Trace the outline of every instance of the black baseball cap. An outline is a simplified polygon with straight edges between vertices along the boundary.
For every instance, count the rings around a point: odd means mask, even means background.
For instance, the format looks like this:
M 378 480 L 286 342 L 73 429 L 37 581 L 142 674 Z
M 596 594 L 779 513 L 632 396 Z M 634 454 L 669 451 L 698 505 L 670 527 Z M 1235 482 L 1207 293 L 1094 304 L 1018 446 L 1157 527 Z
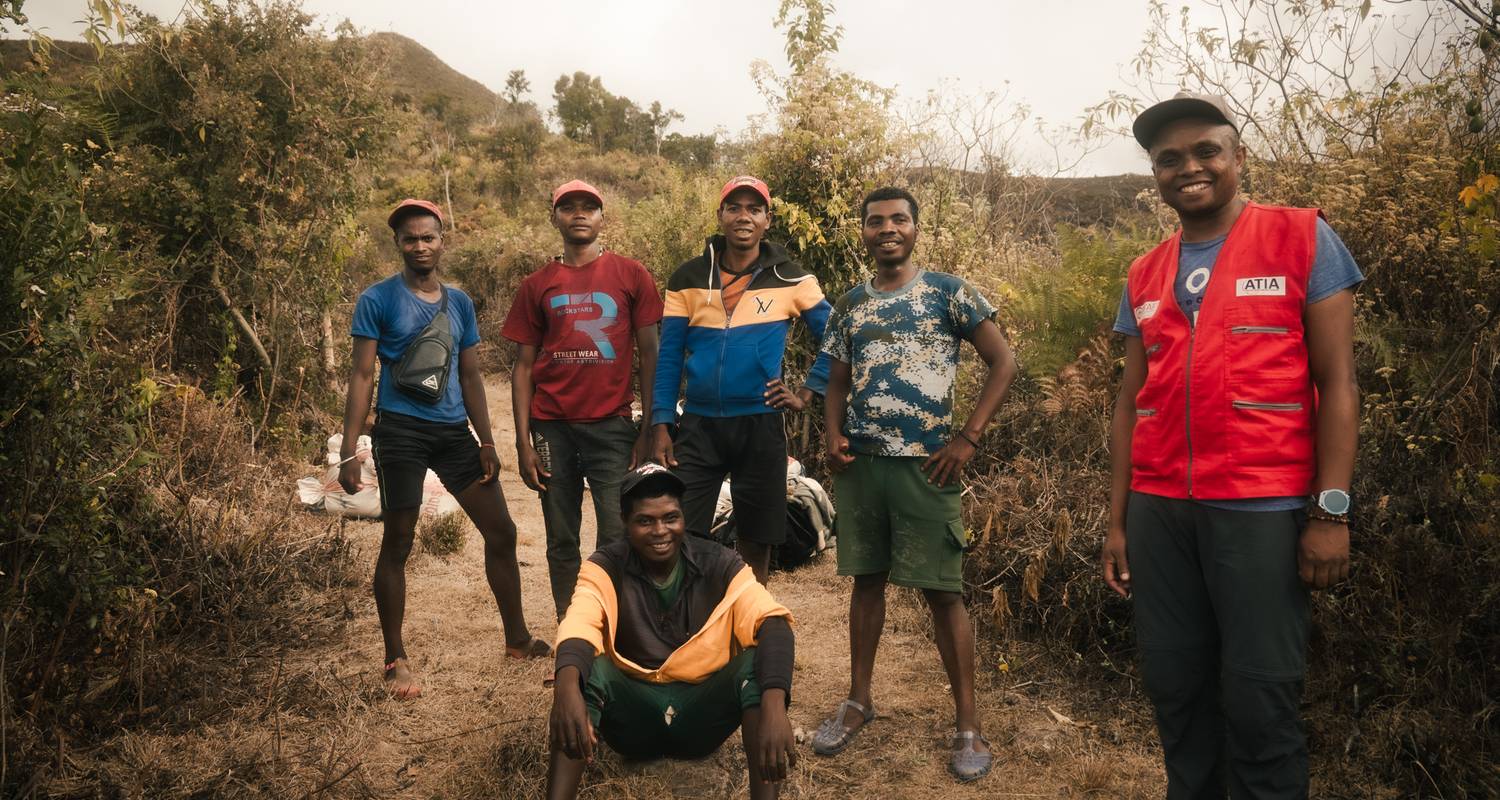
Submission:
M 680 497 L 685 493 L 686 486 L 683 480 L 664 466 L 652 462 L 648 462 L 626 473 L 621 485 L 621 509 L 623 513 L 629 509 L 635 496 L 658 496 L 664 493 L 674 494 Z M 648 493 L 648 489 L 655 492 Z
M 1238 132 L 1240 128 L 1238 119 L 1229 108 L 1225 98 L 1217 95 L 1200 94 L 1183 91 L 1146 109 L 1137 116 L 1132 127 L 1133 136 L 1143 148 L 1148 150 L 1160 130 L 1171 122 L 1186 118 L 1204 119 L 1230 125 Z

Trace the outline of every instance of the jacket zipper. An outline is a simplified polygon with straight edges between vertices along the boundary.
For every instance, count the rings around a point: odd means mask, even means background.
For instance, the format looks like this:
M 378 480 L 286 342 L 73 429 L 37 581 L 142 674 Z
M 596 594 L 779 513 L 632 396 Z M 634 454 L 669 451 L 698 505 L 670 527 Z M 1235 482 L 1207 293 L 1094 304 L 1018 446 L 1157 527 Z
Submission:
M 1232 400 L 1232 408 L 1246 410 L 1290 411 L 1299 411 L 1303 410 L 1303 404 L 1299 402 L 1285 403 Z
M 724 318 L 723 328 L 720 340 L 721 348 L 719 357 L 716 364 L 716 389 L 718 404 L 718 417 L 724 417 L 723 386 L 723 372 L 727 351 L 727 340 L 729 325 L 728 312 L 723 296 L 723 287 L 721 283 L 718 294 Z M 712 247 L 711 239 L 708 245 L 709 257 L 709 286 L 718 279 L 718 269 L 716 261 L 716 253 Z
M 1268 326 L 1259 326 L 1243 325 L 1241 326 L 1233 326 L 1230 330 L 1230 334 L 1285 334 L 1289 333 L 1288 327 Z
M 1138 417 L 1153 417 L 1156 413 L 1156 409 L 1143 409 L 1139 408 L 1135 410 Z

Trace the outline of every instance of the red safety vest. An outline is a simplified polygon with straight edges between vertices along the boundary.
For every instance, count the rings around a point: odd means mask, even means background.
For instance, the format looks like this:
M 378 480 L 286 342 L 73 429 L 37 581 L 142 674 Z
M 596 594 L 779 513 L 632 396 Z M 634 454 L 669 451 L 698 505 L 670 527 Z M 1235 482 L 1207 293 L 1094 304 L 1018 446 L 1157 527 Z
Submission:
M 1307 495 L 1315 473 L 1314 390 L 1310 377 L 1303 321 L 1307 281 L 1315 255 L 1317 209 L 1271 207 L 1250 203 L 1234 223 L 1218 255 L 1193 327 L 1176 303 L 1174 288 L 1180 253 L 1180 231 L 1137 260 L 1129 270 L 1128 291 L 1146 354 L 1147 378 L 1136 398 L 1131 487 L 1136 491 L 1175 498 L 1228 499 Z

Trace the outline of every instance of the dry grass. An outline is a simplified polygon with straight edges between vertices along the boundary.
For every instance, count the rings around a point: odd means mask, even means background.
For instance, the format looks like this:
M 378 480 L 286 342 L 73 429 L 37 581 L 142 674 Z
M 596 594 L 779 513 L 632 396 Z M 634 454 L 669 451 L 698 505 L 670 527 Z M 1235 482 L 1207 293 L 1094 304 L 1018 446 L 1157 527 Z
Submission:
M 462 511 L 452 511 L 424 521 L 417 527 L 417 541 L 422 551 L 428 554 L 445 558 L 458 552 L 463 548 L 467 519 Z
M 484 580 L 479 536 L 465 520 L 463 548 L 451 558 L 414 560 L 409 570 L 407 644 L 426 690 L 421 700 L 406 703 L 385 697 L 379 678 L 380 638 L 371 600 L 357 592 L 347 619 L 341 609 L 311 635 L 295 634 L 233 662 L 234 678 L 206 688 L 218 698 L 169 724 L 127 726 L 108 732 L 97 746 L 64 754 L 64 766 L 35 787 L 40 796 L 205 797 L 449 797 L 541 798 L 545 780 L 545 724 L 551 693 L 540 684 L 548 665 L 505 660 L 498 617 Z M 1091 713 L 1092 695 L 1049 668 L 1045 652 L 1007 644 L 1008 673 L 997 670 L 999 651 L 992 643 L 980 649 L 979 698 L 988 736 L 998 752 L 995 772 L 975 785 L 958 786 L 946 774 L 945 734 L 951 727 L 952 708 L 924 609 L 916 592 L 893 590 L 876 673 L 876 702 L 882 714 L 848 752 L 827 760 L 805 748 L 782 796 L 871 798 L 1154 797 L 1163 791 L 1155 754 L 1137 727 Z M 798 640 L 793 725 L 809 733 L 847 691 L 847 580 L 835 577 L 831 556 L 796 572 L 773 576 L 771 590 L 798 615 Z M 737 736 L 705 761 L 626 763 L 606 751 L 586 776 L 583 798 L 730 797 L 745 793 L 745 758 Z M 552 637 L 540 508 L 509 471 L 504 486 L 519 527 L 525 602 L 535 634 Z M 381 533 L 377 522 L 349 522 L 346 531 L 361 564 L 371 560 Z M 491 385 L 492 419 L 509 423 L 504 387 Z

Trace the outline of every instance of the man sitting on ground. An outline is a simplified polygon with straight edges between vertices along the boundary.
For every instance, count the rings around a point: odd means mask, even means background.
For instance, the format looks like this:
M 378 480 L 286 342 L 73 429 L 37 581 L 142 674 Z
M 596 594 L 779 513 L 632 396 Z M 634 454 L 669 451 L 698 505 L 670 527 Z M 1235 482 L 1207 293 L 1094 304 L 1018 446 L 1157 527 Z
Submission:
M 555 696 L 550 721 L 549 798 L 574 798 L 598 737 L 626 758 L 702 758 L 712 753 L 742 724 L 751 798 L 774 798 L 795 761 L 794 739 L 787 713 L 793 667 L 794 641 L 789 610 L 777 603 L 735 552 L 706 539 L 686 536 L 681 500 L 686 485 L 662 465 L 648 463 L 628 473 L 621 485 L 621 509 L 626 537 L 602 547 L 583 563 L 574 596 L 558 632 Z

